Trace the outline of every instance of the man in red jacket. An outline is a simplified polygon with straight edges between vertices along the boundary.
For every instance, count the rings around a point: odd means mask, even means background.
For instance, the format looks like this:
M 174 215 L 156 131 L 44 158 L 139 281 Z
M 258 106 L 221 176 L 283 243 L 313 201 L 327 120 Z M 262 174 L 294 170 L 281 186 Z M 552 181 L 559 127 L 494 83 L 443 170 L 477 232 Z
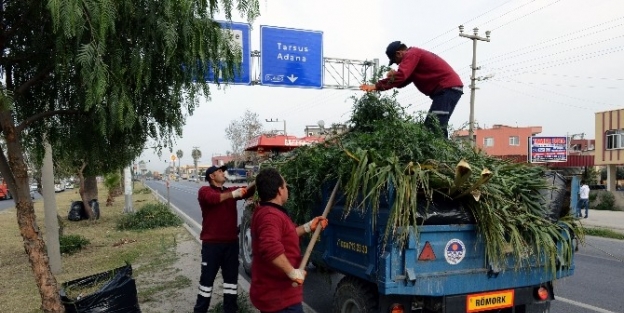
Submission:
M 305 270 L 299 270 L 298 268 L 302 260 L 298 237 L 316 230 L 319 226 L 324 229 L 327 224 L 327 219 L 319 216 L 307 223 L 298 227 L 294 224 L 283 206 L 288 198 L 288 189 L 285 181 L 278 171 L 272 168 L 268 168 L 260 171 L 256 178 L 256 186 L 261 203 L 255 209 L 252 217 L 251 228 L 253 259 L 251 271 L 251 277 L 250 298 L 253 305 L 263 313 L 303 313 L 303 290 L 302 285 L 306 275 Z M 296 283 L 294 288 L 292 282 Z
M 414 47 L 408 47 L 399 41 L 394 41 L 387 46 L 386 54 L 390 60 L 389 66 L 395 63 L 399 65 L 398 70 L 391 70 L 387 73 L 387 77 L 378 81 L 375 85 L 361 85 L 360 89 L 367 92 L 388 90 L 394 88 L 402 88 L 413 82 L 418 90 L 433 100 L 424 124 L 434 130 L 432 117 L 436 117 L 445 137 L 448 138 L 448 122 L 463 92 L 463 84 L 458 75 L 447 62 L 435 54 L 426 50 Z
M 255 191 L 253 184 L 248 189 L 244 187 L 233 187 L 227 188 L 222 185 L 226 182 L 225 173 L 227 167 L 211 166 L 206 172 L 205 179 L 209 182 L 209 186 L 202 186 L 198 192 L 198 199 L 202 214 L 202 228 L 200 236 L 202 243 L 202 255 L 201 272 L 198 295 L 194 309 L 194 313 L 207 313 L 210 304 L 214 280 L 220 268 L 223 279 L 223 295 L 224 299 L 223 306 L 225 313 L 235 313 L 239 310 L 237 305 L 238 257 L 238 221 L 236 201 L 253 195 Z

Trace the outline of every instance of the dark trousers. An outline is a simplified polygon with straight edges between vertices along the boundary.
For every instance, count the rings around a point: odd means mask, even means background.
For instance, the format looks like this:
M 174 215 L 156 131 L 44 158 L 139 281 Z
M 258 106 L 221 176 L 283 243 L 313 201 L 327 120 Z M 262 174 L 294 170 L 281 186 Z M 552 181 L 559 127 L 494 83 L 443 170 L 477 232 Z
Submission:
M 424 124 L 433 131 L 436 131 L 434 119 L 437 119 L 441 131 L 444 137 L 448 139 L 448 122 L 458 102 L 463 94 L 463 92 L 455 89 L 447 88 L 429 97 L 433 100 Z
M 223 280 L 223 308 L 225 313 L 235 313 L 238 311 L 237 298 L 237 291 L 238 269 L 239 264 L 238 257 L 238 242 L 234 243 L 202 243 L 202 253 L 201 273 L 199 285 L 199 291 L 194 309 L 194 313 L 206 313 L 210 305 L 211 297 L 213 290 L 213 284 L 219 269 L 221 269 Z
M 267 312 L 261 311 L 261 313 L 304 313 L 303 309 L 302 304 L 295 304 L 297 305 L 290 306 L 279 311 L 273 312 Z
M 582 210 L 585 209 L 585 217 L 589 216 L 588 215 L 589 201 L 589 199 L 579 199 L 578 204 L 578 217 L 582 217 Z

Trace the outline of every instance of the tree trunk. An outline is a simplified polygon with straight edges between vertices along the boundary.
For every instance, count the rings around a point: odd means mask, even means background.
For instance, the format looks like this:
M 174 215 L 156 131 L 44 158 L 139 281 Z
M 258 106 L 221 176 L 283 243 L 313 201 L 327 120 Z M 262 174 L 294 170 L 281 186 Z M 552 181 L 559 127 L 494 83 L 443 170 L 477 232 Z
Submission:
M 0 147 L 0 172 L 7 183 L 15 200 L 18 226 L 23 240 L 25 251 L 28 256 L 42 301 L 41 309 L 46 313 L 61 313 L 65 311 L 61 302 L 57 282 L 50 269 L 46 246 L 36 222 L 34 208 L 29 189 L 29 181 L 27 167 L 24 160 L 23 149 L 19 138 L 19 134 L 15 133 L 15 125 L 10 111 L 6 110 L 0 111 L 0 125 L 6 143 L 8 160 Z
M 97 200 L 99 195 L 98 193 L 98 189 L 96 176 L 86 176 L 85 179 L 85 183 L 84 188 L 85 196 L 89 201 L 95 199 Z
M 89 201 L 92 199 L 87 197 L 88 196 L 85 191 L 85 184 L 86 186 L 85 178 L 83 174 L 84 168 L 86 167 L 86 163 L 83 162 L 83 163 L 77 174 L 79 178 L 80 182 L 79 183 L 79 193 L 81 197 L 85 211 L 90 221 L 95 219 L 94 213 L 89 203 Z

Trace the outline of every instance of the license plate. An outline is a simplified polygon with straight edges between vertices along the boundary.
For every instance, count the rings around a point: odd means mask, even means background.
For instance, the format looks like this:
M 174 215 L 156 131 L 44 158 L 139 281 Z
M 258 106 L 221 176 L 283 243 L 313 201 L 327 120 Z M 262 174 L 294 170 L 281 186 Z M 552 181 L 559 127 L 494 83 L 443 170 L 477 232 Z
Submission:
M 514 304 L 514 290 L 502 290 L 504 291 L 488 292 L 486 293 L 474 294 L 467 296 L 467 300 L 466 305 L 467 309 L 467 313 L 478 312 L 495 309 L 498 309 L 512 307 Z

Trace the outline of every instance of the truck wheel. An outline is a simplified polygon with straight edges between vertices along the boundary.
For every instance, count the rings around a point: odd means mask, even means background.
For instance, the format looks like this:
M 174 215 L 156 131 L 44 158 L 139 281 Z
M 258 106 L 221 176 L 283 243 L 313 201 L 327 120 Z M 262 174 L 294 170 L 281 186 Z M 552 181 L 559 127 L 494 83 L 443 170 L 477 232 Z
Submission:
M 333 301 L 333 313 L 378 313 L 378 294 L 376 289 L 373 284 L 364 281 L 354 277 L 346 276 L 341 280 L 336 288 L 336 290 Z
M 240 230 L 239 234 L 239 238 L 240 256 L 242 260 L 242 265 L 245 273 L 251 277 L 252 251 L 251 224 L 252 211 L 247 209 L 243 210 L 243 216 L 241 220 Z

